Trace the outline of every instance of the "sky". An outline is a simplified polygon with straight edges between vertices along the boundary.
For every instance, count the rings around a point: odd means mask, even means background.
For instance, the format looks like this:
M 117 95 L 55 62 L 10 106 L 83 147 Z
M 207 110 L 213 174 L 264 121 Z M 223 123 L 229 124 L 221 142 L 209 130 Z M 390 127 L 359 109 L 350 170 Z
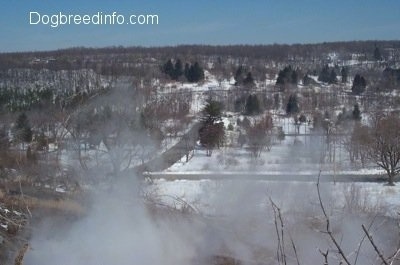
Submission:
M 400 1 L 394 0 L 373 1 L 369 0 L 343 0 L 327 1 L 305 0 L 301 1 L 291 0 L 255 0 L 251 1 L 219 0 L 199 1 L 185 0 L 123 0 L 119 1 L 103 0 L 68 1 L 56 0 L 1 0 L 0 17 L 0 52 L 51 50 L 73 47 L 146 46 L 171 46 L 183 44 L 201 44 L 220 45 L 237 44 L 310 43 L 357 40 L 400 40 Z M 64 15 L 88 15 L 90 19 L 99 12 L 104 15 L 109 14 L 123 15 L 125 19 L 123 25 L 117 25 L 116 18 L 113 25 L 74 24 L 66 25 L 51 26 L 51 22 L 46 24 L 46 16 L 58 15 L 53 19 L 59 18 L 60 11 Z M 158 25 L 127 25 L 130 15 L 149 15 L 158 15 Z

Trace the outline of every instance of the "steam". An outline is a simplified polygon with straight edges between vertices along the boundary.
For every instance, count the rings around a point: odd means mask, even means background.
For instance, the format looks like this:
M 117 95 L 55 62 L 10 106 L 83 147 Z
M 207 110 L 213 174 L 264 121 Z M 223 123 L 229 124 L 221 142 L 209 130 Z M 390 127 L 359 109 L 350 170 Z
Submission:
M 47 220 L 34 231 L 31 243 L 31 249 L 25 259 L 25 264 L 31 265 L 72 264 L 120 264 L 207 264 L 207 260 L 216 255 L 232 257 L 241 261 L 245 264 L 273 264 L 276 260 L 277 239 L 272 208 L 270 202 L 270 198 L 281 208 L 284 225 L 284 234 L 288 264 L 295 264 L 295 258 L 290 242 L 291 238 L 296 245 L 300 260 L 309 263 L 321 263 L 322 257 L 317 250 L 330 250 L 332 263 L 337 257 L 334 248 L 326 235 L 321 232 L 326 226 L 317 201 L 315 183 L 300 183 L 241 181 L 220 181 L 207 191 L 209 210 L 201 215 L 187 215 L 168 211 L 155 214 L 149 211 L 138 194 L 138 190 L 142 184 L 131 179 L 117 182 L 111 192 L 94 192 L 92 196 L 93 205 L 85 217 L 73 222 L 66 220 Z M 346 252 L 354 259 L 354 253 L 363 236 L 361 225 L 369 226 L 372 222 L 371 231 L 375 240 L 388 254 L 392 252 L 397 240 L 396 228 L 393 221 L 387 218 L 379 218 L 367 213 L 350 213 L 337 204 L 330 190 L 333 184 L 324 183 L 321 188 L 324 203 L 331 219 L 332 230 Z M 374 258 L 376 254 L 368 242 L 364 242 L 358 259 L 361 264 Z
M 280 208 L 284 225 L 283 236 L 288 264 L 296 264 L 295 254 L 291 245 L 291 239 L 296 246 L 298 255 L 302 264 L 322 264 L 323 258 L 318 251 L 330 251 L 329 262 L 335 264 L 338 260 L 337 251 L 324 232 L 326 225 L 318 200 L 315 182 L 267 182 L 251 180 L 228 180 L 166 183 L 157 180 L 155 184 L 144 187 L 144 183 L 131 176 L 127 178 L 121 178 L 114 183 L 111 190 L 98 190 L 92 192 L 90 200 L 92 204 L 86 215 L 78 220 L 70 220 L 61 217 L 47 219 L 33 231 L 31 242 L 32 249 L 27 254 L 24 261 L 26 265 L 83 265 L 114 264 L 123 265 L 140 264 L 171 265 L 210 264 L 210 258 L 217 256 L 233 257 L 246 265 L 259 264 L 276 264 L 278 240 L 276 231 L 275 218 L 271 205 L 271 200 Z M 346 205 L 345 195 L 333 193 L 333 183 L 321 183 L 322 198 L 331 222 L 331 229 L 351 261 L 355 260 L 355 253 L 364 235 L 361 228 L 362 224 L 369 226 L 375 241 L 382 249 L 383 253 L 392 253 L 397 243 L 398 228 L 392 218 L 376 217 L 375 213 L 358 209 L 359 205 Z M 194 214 L 184 214 L 177 211 L 150 211 L 139 192 L 144 188 L 153 198 L 153 202 L 164 202 L 162 195 L 170 195 L 167 190 L 156 190 L 163 185 L 178 185 L 181 192 L 178 196 L 199 211 Z M 367 241 L 360 247 L 359 264 L 368 264 L 377 255 Z M 197 190 L 188 188 L 189 182 L 198 185 L 202 183 L 203 187 Z M 355 203 L 364 198 L 353 198 Z M 305 153 L 300 146 L 298 153 Z M 298 166 L 286 164 L 286 168 Z M 191 193 L 192 199 L 184 196 Z M 355 191 L 346 188 L 347 193 Z M 174 208 L 174 202 L 170 202 L 170 206 Z
M 194 236 L 199 234 L 195 230 L 197 226 L 189 226 L 190 222 L 182 219 L 163 216 L 157 219 L 152 218 L 150 214 L 135 191 L 137 187 L 135 182 L 131 180 L 118 183 L 111 193 L 105 194 L 98 192 L 92 196 L 94 203 L 92 208 L 85 217 L 70 224 L 52 220 L 47 220 L 34 233 L 31 242 L 32 249 L 25 258 L 25 264 L 32 265 L 39 264 L 48 265 L 52 264 L 69 265 L 91 264 L 95 265 L 102 264 L 118 264 L 122 265 L 141 264 L 187 264 L 193 259 L 198 239 Z
M 329 250 L 330 254 L 329 259 L 333 264 L 339 259 L 337 251 L 325 232 L 326 224 L 317 196 L 316 183 L 312 182 L 292 182 L 241 180 L 222 180 L 218 181 L 203 181 L 203 188 L 191 198 L 185 199 L 199 207 L 208 217 L 208 233 L 213 226 L 212 235 L 206 239 L 208 244 L 214 247 L 203 252 L 205 256 L 213 254 L 226 255 L 240 260 L 245 264 L 277 264 L 277 257 L 276 253 L 278 242 L 276 231 L 275 220 L 270 200 L 277 204 L 281 211 L 284 225 L 284 241 L 288 264 L 297 264 L 291 242 L 292 238 L 296 247 L 299 258 L 303 263 L 318 264 L 323 263 L 323 258 L 319 252 Z M 368 226 L 372 223 L 370 230 L 385 253 L 393 253 L 396 247 L 398 227 L 393 219 L 382 216 L 378 217 L 376 212 L 368 212 L 372 207 L 361 208 L 357 201 L 364 199 L 363 197 L 354 198 L 355 205 L 347 205 L 351 200 L 345 201 L 345 196 L 350 196 L 353 189 L 347 189 L 346 184 L 321 183 L 320 189 L 323 202 L 331 222 L 331 230 L 352 262 L 355 258 L 357 249 L 364 236 L 361 225 Z M 376 254 L 369 243 L 364 240 L 357 261 L 364 265 L 375 258 Z M 186 192 L 196 193 L 192 186 L 197 181 L 178 181 L 178 185 L 182 191 L 176 195 L 184 197 Z M 155 184 L 166 188 L 158 193 L 174 193 L 167 187 L 174 184 L 161 181 Z

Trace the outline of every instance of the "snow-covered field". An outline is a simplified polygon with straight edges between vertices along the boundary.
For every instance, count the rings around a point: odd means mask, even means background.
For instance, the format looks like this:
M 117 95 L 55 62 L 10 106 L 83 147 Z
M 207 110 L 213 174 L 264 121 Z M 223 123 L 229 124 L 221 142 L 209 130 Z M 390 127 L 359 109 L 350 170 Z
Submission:
M 318 207 L 318 202 L 316 182 L 292 182 L 241 180 L 183 180 L 167 181 L 160 178 L 147 187 L 146 192 L 152 199 L 156 199 L 159 203 L 178 208 L 186 207 L 186 203 L 201 213 L 207 215 L 226 215 L 230 210 L 246 205 L 262 210 L 270 210 L 269 198 L 273 199 L 284 211 L 292 211 L 296 209 L 300 211 L 305 211 L 311 207 Z M 396 217 L 400 214 L 400 186 L 387 186 L 381 183 L 321 183 L 321 192 L 325 203 L 332 208 L 348 208 L 359 211 L 382 214 L 387 216 Z
M 369 175 L 384 174 L 384 171 L 372 164 L 367 167 L 359 168 L 351 167 L 347 158 L 347 151 L 342 147 L 336 145 L 335 158 L 332 162 L 321 161 L 321 156 L 326 155 L 324 148 L 324 138 L 319 136 L 286 136 L 284 140 L 273 144 L 270 151 L 264 150 L 258 158 L 252 157 L 250 151 L 245 148 L 233 147 L 223 147 L 214 151 L 211 157 L 207 156 L 205 150 L 200 147 L 196 149 L 192 158 L 187 163 L 185 156 L 169 168 L 163 172 L 169 174 L 212 172 L 248 172 L 254 174 L 282 174 L 295 172 L 298 174 L 317 174 L 321 171 L 325 174 L 346 175 L 344 174 L 359 175 Z M 284 119 L 279 122 L 286 134 L 293 134 L 295 129 L 292 123 L 288 119 Z M 309 133 L 309 128 L 303 125 L 299 128 L 301 133 Z
M 343 147 L 335 146 L 335 159 L 331 162 L 322 161 L 321 157 L 325 151 L 325 138 L 321 136 L 305 136 L 312 133 L 310 125 L 303 124 L 297 129 L 292 118 L 274 114 L 274 126 L 282 128 L 286 136 L 282 142 L 275 141 L 270 151 L 264 150 L 257 159 L 252 157 L 249 150 L 237 147 L 233 144 L 214 151 L 211 157 L 207 156 L 206 151 L 199 147 L 194 151 L 194 156 L 186 162 L 186 156 L 164 171 L 154 173 L 167 178 L 174 175 L 191 174 L 198 175 L 198 180 L 178 180 L 170 181 L 163 179 L 155 179 L 145 190 L 148 197 L 162 204 L 181 209 L 188 206 L 202 214 L 211 215 L 225 215 L 235 208 L 255 207 L 262 211 L 270 208 L 269 197 L 276 201 L 284 211 L 296 209 L 302 211 L 311 207 L 316 207 L 318 200 L 315 182 L 303 182 L 291 181 L 287 182 L 256 180 L 244 180 L 249 175 L 278 175 L 282 174 L 315 175 L 315 180 L 320 170 L 323 174 L 340 175 L 371 175 L 384 174 L 382 170 L 373 165 L 362 168 L 350 167 L 346 152 Z M 355 208 L 367 212 L 378 212 L 384 215 L 397 217 L 400 210 L 400 186 L 390 187 L 380 183 L 359 183 L 323 183 L 322 188 L 325 197 L 330 197 L 326 202 L 331 208 Z M 211 81 L 200 87 L 190 87 L 194 92 L 192 107 L 193 114 L 199 112 L 205 101 L 205 96 L 204 92 L 217 86 L 216 81 L 209 77 Z M 226 112 L 223 121 L 227 130 L 228 123 L 234 125 L 234 131 L 227 131 L 227 138 L 236 133 L 236 120 L 244 116 Z M 208 178 L 208 174 L 216 175 L 243 174 L 243 179 L 229 180 L 225 178 L 217 180 Z M 230 82 L 224 80 L 223 89 L 229 89 Z M 296 132 L 301 134 L 294 136 Z

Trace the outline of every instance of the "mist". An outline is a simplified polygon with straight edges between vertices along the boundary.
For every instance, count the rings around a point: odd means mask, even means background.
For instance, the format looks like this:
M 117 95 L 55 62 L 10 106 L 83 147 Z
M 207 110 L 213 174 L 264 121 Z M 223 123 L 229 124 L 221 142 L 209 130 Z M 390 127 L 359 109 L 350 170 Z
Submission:
M 31 249 L 25 257 L 25 264 L 122 264 L 186 264 L 194 258 L 196 246 L 200 240 L 194 236 L 202 234 L 195 231 L 199 226 L 190 226 L 190 221 L 182 218 L 172 218 L 168 216 L 161 216 L 156 219 L 151 216 L 137 192 L 138 186 L 133 179 L 121 181 L 116 184 L 111 192 L 92 192 L 91 199 L 94 203 L 83 218 L 72 223 L 64 223 L 59 220 L 46 219 L 33 233 L 31 244 Z
M 276 264 L 278 260 L 277 248 L 284 246 L 287 264 L 297 264 L 297 259 L 304 263 L 319 264 L 323 262 L 323 256 L 319 253 L 329 251 L 329 261 L 333 264 L 341 259 L 336 248 L 326 233 L 326 223 L 317 194 L 316 182 L 235 180 L 210 180 L 207 188 L 202 189 L 191 199 L 183 195 L 196 192 L 185 188 L 185 181 L 179 186 L 183 193 L 182 198 L 170 198 L 166 204 L 164 196 L 172 195 L 156 189 L 159 183 L 147 183 L 134 175 L 116 177 L 104 188 L 97 187 L 89 192 L 87 214 L 75 221 L 62 216 L 45 218 L 33 231 L 30 243 L 31 248 L 26 255 L 24 261 L 26 265 L 115 264 L 163 264 L 167 265 L 212 264 L 212 259 L 219 256 L 232 258 L 244 264 Z M 332 192 L 336 184 L 323 182 L 320 187 L 322 201 L 330 219 L 332 233 L 339 242 L 344 251 L 353 262 L 356 258 L 361 265 L 375 259 L 376 253 L 366 240 L 361 225 L 369 227 L 375 241 L 388 255 L 394 251 L 398 243 L 398 228 L 394 219 L 382 216 L 373 205 L 363 208 L 359 201 L 369 194 L 356 193 L 354 189 L 343 186 L 343 193 Z M 307 146 L 294 146 L 297 154 L 314 154 Z M 193 210 L 188 212 L 179 205 L 178 199 L 190 206 Z M 91 173 L 97 177 L 105 173 L 94 167 Z M 277 216 L 273 204 L 279 208 L 281 217 Z M 285 164 L 285 167 L 295 168 L 299 164 Z M 311 145 L 312 150 L 319 150 L 319 144 Z M 359 254 L 355 254 L 362 241 Z

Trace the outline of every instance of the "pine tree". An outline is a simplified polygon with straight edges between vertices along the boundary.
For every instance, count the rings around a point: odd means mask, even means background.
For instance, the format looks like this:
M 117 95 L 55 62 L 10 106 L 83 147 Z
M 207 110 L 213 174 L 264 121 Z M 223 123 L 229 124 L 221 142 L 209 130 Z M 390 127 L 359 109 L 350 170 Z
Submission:
M 303 114 L 301 114 L 298 119 L 299 122 L 301 123 L 305 123 L 307 121 L 307 117 Z
M 360 94 L 364 92 L 366 87 L 366 81 L 364 77 L 358 74 L 356 74 L 353 81 L 352 90 L 353 94 L 359 95 Z
M 37 145 L 37 150 L 39 150 L 43 151 L 48 149 L 48 142 L 47 138 L 44 133 L 45 132 L 41 132 L 39 135 L 38 134 L 36 139 Z
M 243 66 L 240 65 L 236 71 L 234 78 L 235 82 L 235 85 L 241 85 L 243 82 L 243 73 L 244 71 Z
M 17 141 L 21 143 L 28 142 L 28 143 L 32 141 L 32 131 L 30 126 L 29 121 L 25 113 L 23 111 L 17 118 L 14 130 L 14 137 Z
M 190 65 L 189 63 L 185 63 L 184 71 L 183 73 L 187 80 L 188 80 L 188 77 L 190 73 L 189 74 L 190 70 Z
M 248 72 L 245 79 L 243 80 L 243 84 L 246 86 L 250 86 L 254 85 L 254 80 L 252 76 L 251 72 Z
M 378 61 L 382 60 L 382 58 L 380 50 L 377 46 L 375 46 L 374 53 L 374 58 L 377 62 Z
M 299 108 L 296 95 L 292 94 L 293 95 L 290 95 L 286 108 L 286 112 L 288 115 L 295 114 L 299 112 Z
M 280 127 L 282 126 L 278 127 L 278 132 L 277 137 L 280 142 L 284 140 L 285 138 L 285 134 L 282 127 Z
M 296 71 L 294 71 L 296 70 L 292 71 L 291 78 L 291 83 L 295 85 L 297 85 L 298 81 L 298 76 Z
M 162 69 L 163 73 L 167 74 L 170 77 L 172 77 L 174 73 L 174 66 L 171 59 L 170 59 L 163 65 Z
M 336 73 L 334 69 L 332 69 L 330 74 L 329 81 L 330 84 L 336 84 L 337 82 L 337 77 Z
M 242 149 L 243 146 L 247 141 L 246 135 L 241 133 L 241 131 L 238 137 L 238 143 Z
M 204 79 L 204 72 L 203 70 L 198 63 L 199 62 L 196 62 L 188 68 L 187 69 L 185 65 L 185 76 L 188 81 L 188 82 L 195 83 L 193 82 L 198 82 Z
M 200 66 L 198 62 L 195 62 L 193 66 L 194 79 L 195 81 L 193 82 L 198 82 L 204 79 L 204 72 L 202 68 Z
M 182 63 L 180 59 L 177 59 L 173 72 L 173 79 L 176 80 L 177 80 L 182 76 L 183 72 L 183 67 Z
M 207 156 L 211 156 L 213 148 L 218 147 L 223 143 L 225 135 L 224 126 L 223 122 L 221 121 L 222 109 L 222 105 L 220 102 L 214 101 L 210 99 L 207 103 L 202 112 L 203 116 L 201 119 L 202 123 L 202 127 L 199 130 L 200 143 L 207 149 Z
M 330 75 L 331 73 L 329 71 L 329 66 L 327 65 L 325 65 L 322 69 L 319 75 L 318 80 L 319 81 L 327 83 L 330 81 Z
M 341 72 L 341 82 L 343 83 L 347 83 L 348 77 L 348 71 L 346 67 L 342 67 Z
M 216 122 L 221 121 L 222 109 L 222 105 L 220 102 L 209 99 L 206 104 L 202 111 L 202 115 L 201 119 L 202 123 L 208 123 L 212 124 Z
M 216 147 L 220 147 L 222 144 L 224 140 L 225 135 L 224 126 L 223 122 L 217 122 L 219 123 L 209 124 L 205 124 L 201 127 L 199 131 L 200 143 L 206 148 L 207 152 L 207 156 L 211 156 L 212 152 L 212 150 Z
M 5 126 L 3 126 L 0 130 L 0 152 L 4 152 L 9 149 L 9 138 Z
M 288 84 L 297 85 L 298 81 L 298 75 L 295 69 L 294 71 L 290 65 L 286 67 L 278 73 L 278 77 L 276 83 L 276 85 L 284 85 Z
M 246 101 L 245 110 L 246 114 L 249 115 L 259 114 L 261 111 L 260 104 L 257 95 L 249 95 Z
M 354 108 L 352 112 L 352 116 L 353 120 L 358 121 L 362 120 L 361 119 L 361 112 L 357 103 L 356 105 L 355 103 Z
M 314 79 L 313 79 L 306 74 L 303 78 L 302 82 L 304 86 L 307 86 L 315 83 Z

